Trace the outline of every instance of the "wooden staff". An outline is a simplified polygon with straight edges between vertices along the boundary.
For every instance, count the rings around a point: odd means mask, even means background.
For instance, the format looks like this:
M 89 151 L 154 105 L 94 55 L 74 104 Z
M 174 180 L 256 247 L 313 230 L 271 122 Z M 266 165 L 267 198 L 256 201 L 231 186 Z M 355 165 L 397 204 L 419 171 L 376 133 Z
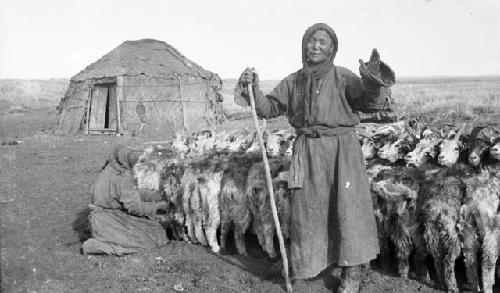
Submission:
M 261 152 L 265 169 L 267 185 L 270 197 L 271 208 L 276 229 L 278 238 L 280 251 L 283 262 L 284 272 L 285 275 L 286 289 L 288 293 L 292 293 L 293 290 L 289 276 L 288 264 L 288 260 L 283 238 L 281 231 L 281 227 L 278 216 L 274 194 L 271 175 L 270 168 L 263 139 L 262 133 L 260 129 L 255 107 L 255 102 L 251 82 L 247 86 L 253 118 L 258 140 L 260 145 Z

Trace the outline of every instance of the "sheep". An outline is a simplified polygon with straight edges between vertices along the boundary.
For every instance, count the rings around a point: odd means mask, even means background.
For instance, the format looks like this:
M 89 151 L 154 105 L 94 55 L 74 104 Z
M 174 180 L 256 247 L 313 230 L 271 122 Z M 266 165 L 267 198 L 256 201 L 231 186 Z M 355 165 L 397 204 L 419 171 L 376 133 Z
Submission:
M 487 293 L 491 293 L 494 282 L 495 265 L 498 257 L 500 247 L 499 243 L 500 231 L 500 215 L 498 211 L 500 200 L 500 178 L 495 174 L 486 171 L 466 179 L 466 195 L 464 203 L 460 209 L 460 221 L 459 226 L 462 239 L 462 248 L 464 256 L 468 280 L 474 292 L 480 291 L 478 279 L 478 264 L 477 255 L 480 250 L 482 253 L 481 268 L 482 274 L 483 292 Z
M 249 204 L 253 222 L 252 227 L 258 238 L 260 245 L 266 252 L 270 258 L 276 257 L 273 240 L 274 239 L 275 227 L 272 215 L 271 208 L 266 181 L 264 167 L 262 162 L 258 162 L 253 164 L 249 171 L 246 187 L 246 194 Z M 285 182 L 286 172 L 290 165 L 290 160 L 284 157 L 269 160 L 272 178 L 274 178 L 273 186 L 278 214 L 280 221 L 288 221 L 290 216 L 285 214 L 290 212 L 288 200 L 289 201 L 288 193 Z M 288 235 L 288 231 L 282 231 L 283 235 Z M 286 224 L 281 227 L 284 229 L 290 224 Z

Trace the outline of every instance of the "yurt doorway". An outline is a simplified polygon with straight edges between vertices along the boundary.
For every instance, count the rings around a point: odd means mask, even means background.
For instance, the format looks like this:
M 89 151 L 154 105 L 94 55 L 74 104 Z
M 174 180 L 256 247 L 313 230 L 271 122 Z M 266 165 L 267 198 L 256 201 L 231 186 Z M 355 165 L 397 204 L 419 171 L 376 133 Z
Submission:
M 113 133 L 117 132 L 117 118 L 116 85 L 115 83 L 108 83 L 104 84 L 95 84 L 91 90 L 88 120 L 88 133 L 94 134 L 97 133 Z

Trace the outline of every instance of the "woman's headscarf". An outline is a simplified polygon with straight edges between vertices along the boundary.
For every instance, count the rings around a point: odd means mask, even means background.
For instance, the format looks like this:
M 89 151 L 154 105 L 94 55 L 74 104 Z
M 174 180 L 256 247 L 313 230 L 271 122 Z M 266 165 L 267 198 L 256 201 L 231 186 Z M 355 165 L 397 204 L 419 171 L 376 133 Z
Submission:
M 117 145 L 112 151 L 104 165 L 102 169 L 104 169 L 108 164 L 118 171 L 118 173 L 122 173 L 128 170 L 132 170 L 135 164 L 136 164 L 143 152 L 141 151 L 135 150 L 125 147 L 121 145 Z
M 304 34 L 302 40 L 302 61 L 303 67 L 300 71 L 302 75 L 309 75 L 315 79 L 320 79 L 327 75 L 333 66 L 333 61 L 336 55 L 338 48 L 338 40 L 336 35 L 334 31 L 331 27 L 326 24 L 322 23 L 316 23 L 307 29 Z M 318 30 L 323 30 L 327 32 L 331 37 L 334 48 L 332 55 L 326 60 L 319 64 L 312 64 L 307 61 L 307 56 L 306 52 L 307 48 L 307 44 L 313 33 Z
M 326 24 L 322 23 L 316 23 L 307 29 L 304 34 L 302 40 L 302 58 L 303 68 L 299 72 L 297 82 L 302 97 L 300 102 L 304 110 L 304 119 L 306 124 L 309 123 L 310 115 L 311 96 L 313 84 L 317 81 L 325 77 L 332 70 L 334 66 L 333 62 L 338 49 L 338 39 L 333 29 Z M 307 44 L 313 33 L 318 30 L 324 30 L 330 35 L 334 49 L 331 55 L 324 61 L 318 64 L 313 64 L 307 61 L 307 56 L 306 52 L 307 48 Z

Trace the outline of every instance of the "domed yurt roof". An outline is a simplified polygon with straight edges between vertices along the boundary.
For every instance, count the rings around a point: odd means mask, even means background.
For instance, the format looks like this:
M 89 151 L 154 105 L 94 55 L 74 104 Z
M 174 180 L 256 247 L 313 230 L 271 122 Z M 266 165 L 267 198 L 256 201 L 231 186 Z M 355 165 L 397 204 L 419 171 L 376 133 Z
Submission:
M 136 76 L 140 75 L 163 78 L 176 78 L 179 76 L 191 76 L 209 79 L 220 79 L 216 74 L 206 70 L 197 64 L 187 58 L 175 48 L 165 42 L 152 39 L 144 39 L 133 41 L 126 41 L 99 59 L 71 78 L 72 81 L 81 81 L 96 78 L 101 78 L 119 76 Z

